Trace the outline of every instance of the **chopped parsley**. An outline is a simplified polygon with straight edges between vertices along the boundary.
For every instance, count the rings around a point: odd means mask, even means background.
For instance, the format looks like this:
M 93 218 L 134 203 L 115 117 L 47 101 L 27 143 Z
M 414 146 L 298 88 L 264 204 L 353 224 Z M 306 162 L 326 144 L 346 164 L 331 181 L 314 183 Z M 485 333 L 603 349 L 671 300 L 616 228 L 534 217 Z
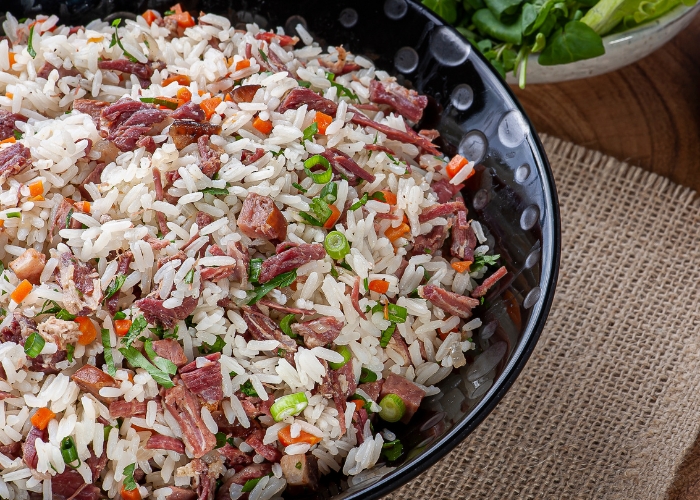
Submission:
M 121 48 L 123 52 L 125 57 L 130 61 L 135 63 L 139 61 L 127 51 L 123 46 L 119 37 L 118 32 L 118 26 L 121 22 L 121 18 L 117 18 L 112 22 L 111 26 L 114 27 L 114 31 L 111 42 L 109 46 L 110 48 L 117 44 Z
M 259 397 L 257 391 L 254 389 L 250 380 L 247 380 L 246 382 L 242 384 L 240 388 L 240 392 L 247 396 L 252 397 Z
M 134 490 L 138 486 L 133 476 L 135 469 L 136 464 L 132 463 L 124 468 L 123 473 L 125 477 L 123 481 L 123 488 L 128 491 Z

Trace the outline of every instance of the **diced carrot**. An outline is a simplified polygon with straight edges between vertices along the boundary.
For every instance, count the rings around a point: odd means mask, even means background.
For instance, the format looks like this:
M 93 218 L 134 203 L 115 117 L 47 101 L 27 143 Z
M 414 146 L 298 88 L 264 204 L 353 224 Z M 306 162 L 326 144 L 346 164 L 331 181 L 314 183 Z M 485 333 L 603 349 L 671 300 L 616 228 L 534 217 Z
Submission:
M 365 401 L 361 399 L 357 399 L 350 402 L 355 403 L 355 409 L 358 410 L 361 408 L 363 408 L 365 404 Z
M 194 19 L 189 12 L 183 12 L 181 13 L 177 13 L 172 16 L 177 22 L 179 27 L 185 28 L 190 27 L 194 27 L 195 23 Z
M 468 163 L 467 159 L 459 155 L 455 155 L 446 166 L 446 172 L 449 177 L 452 178 Z
M 33 202 L 44 201 L 45 201 L 45 199 L 43 195 L 39 195 L 37 196 L 29 197 L 28 200 Z
M 273 126 L 271 121 L 267 120 L 263 120 L 258 117 L 256 117 L 253 123 L 253 127 L 263 134 L 269 134 L 272 130 Z
M 23 301 L 32 290 L 32 284 L 28 280 L 24 279 L 15 289 L 10 296 L 13 301 L 19 304 Z
M 10 98 L 8 99 L 13 99 L 14 94 L 10 92 L 6 92 L 6 97 Z
M 183 12 L 181 7 L 180 3 L 178 3 L 173 6 L 172 6 L 170 10 L 174 12 L 175 14 L 179 14 Z
M 1 220 L 0 218 L 0 228 L 3 228 L 4 226 L 4 220 Z
M 115 332 L 117 336 L 122 337 L 126 335 L 131 327 L 133 321 L 126 319 L 122 320 L 115 320 L 114 322 Z
M 463 273 L 469 270 L 472 263 L 472 261 L 456 261 L 458 262 L 454 262 L 450 265 L 459 273 Z
M 16 139 L 13 135 L 12 137 L 10 137 L 1 141 L 0 140 L 0 144 L 15 143 L 16 143 Z
M 244 59 L 236 63 L 235 70 L 236 71 L 250 67 L 251 64 L 249 59 Z
M 181 85 L 186 86 L 190 85 L 190 78 L 185 75 L 181 75 L 173 75 L 163 80 L 162 85 L 163 87 L 168 85 L 173 82 L 176 82 Z
M 103 41 L 103 37 L 93 37 L 89 38 L 87 43 L 100 43 Z
M 316 444 L 321 441 L 321 438 L 312 434 L 308 433 L 304 431 L 300 431 L 299 437 L 291 437 L 291 425 L 278 431 L 278 438 L 280 442 L 286 447 L 292 444 L 301 443 L 307 443 L 312 445 Z
M 410 232 L 410 226 L 405 222 L 396 227 L 390 227 L 385 231 L 385 235 L 392 243 L 404 235 Z
M 198 90 L 198 94 L 200 97 L 204 95 L 206 93 L 202 90 Z
M 191 93 L 188 88 L 184 87 L 180 87 L 182 88 L 178 89 L 177 94 L 178 106 L 181 106 L 185 104 L 190 101 L 192 96 Z
M 205 113 L 206 119 L 208 120 L 215 114 L 215 110 L 218 105 L 222 102 L 222 99 L 218 97 L 211 97 L 213 98 L 204 99 L 200 104 L 200 106 Z
M 79 202 L 75 202 L 75 206 L 81 211 L 85 213 L 90 213 L 91 207 L 90 203 L 86 201 L 81 201 Z
M 38 409 L 36 413 L 30 419 L 33 426 L 41 430 L 45 430 L 51 420 L 57 415 L 49 409 L 44 407 Z
M 142 500 L 138 487 L 133 489 L 134 490 L 127 490 L 122 486 L 120 493 L 121 495 L 122 500 Z
M 78 340 L 78 343 L 85 346 L 88 345 L 94 341 L 96 337 L 96 330 L 93 323 L 88 317 L 77 316 L 74 321 L 79 324 L 79 327 L 81 334 Z
M 378 293 L 383 294 L 387 292 L 389 287 L 389 283 L 385 280 L 373 280 L 369 282 L 369 289 Z
M 381 190 L 383 191 L 379 191 L 384 195 L 385 202 L 390 205 L 396 205 L 397 203 L 397 198 L 395 194 L 388 190 Z
M 443 332 L 440 330 L 437 331 L 438 337 L 442 340 L 444 341 L 450 333 L 459 331 L 457 326 L 449 331 L 445 332 Z
M 225 98 L 224 96 L 224 101 L 227 102 L 233 102 L 233 100 L 230 93 L 226 93 Z
M 32 196 L 36 196 L 43 195 L 44 190 L 43 183 L 40 179 L 28 186 L 30 195 Z
M 145 11 L 142 15 L 145 20 L 149 26 L 158 18 L 158 16 L 155 11 L 149 9 Z
M 16 60 L 15 57 L 15 53 L 11 52 L 10 51 L 8 55 L 9 59 L 10 67 L 15 64 Z
M 326 222 L 324 223 L 323 228 L 327 229 L 331 229 L 335 224 L 340 217 L 341 213 L 338 209 L 338 208 L 331 204 L 329 206 L 330 210 L 331 208 L 332 213 Z
M 332 116 L 326 114 L 321 112 L 317 111 L 315 117 L 313 121 L 317 123 L 318 131 L 323 134 L 325 134 L 327 128 L 331 123 L 333 119 Z

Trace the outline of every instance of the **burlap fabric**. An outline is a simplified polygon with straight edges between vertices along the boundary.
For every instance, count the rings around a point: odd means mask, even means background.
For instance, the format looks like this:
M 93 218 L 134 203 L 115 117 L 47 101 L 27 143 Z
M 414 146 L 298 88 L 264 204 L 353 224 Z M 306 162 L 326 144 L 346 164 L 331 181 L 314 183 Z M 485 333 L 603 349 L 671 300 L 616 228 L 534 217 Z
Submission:
M 698 240 L 700 211 L 695 193 L 657 176 L 596 153 L 547 137 L 544 143 L 555 175 L 560 202 L 562 226 L 562 254 L 558 288 L 546 328 L 528 364 L 508 394 L 479 428 L 442 461 L 387 498 L 396 499 L 640 499 L 664 499 L 686 451 L 693 443 L 700 427 L 700 346 L 699 338 L 700 244 Z

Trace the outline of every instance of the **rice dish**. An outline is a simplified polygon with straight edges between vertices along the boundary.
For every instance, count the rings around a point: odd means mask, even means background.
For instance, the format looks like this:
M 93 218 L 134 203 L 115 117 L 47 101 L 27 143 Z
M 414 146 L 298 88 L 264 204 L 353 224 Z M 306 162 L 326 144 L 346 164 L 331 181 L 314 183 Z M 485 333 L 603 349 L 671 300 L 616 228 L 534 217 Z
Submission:
M 482 325 L 476 314 L 485 295 L 507 284 L 487 227 L 469 219 L 460 191 L 479 167 L 461 157 L 445 158 L 434 143 L 437 131 L 412 129 L 420 121 L 428 99 L 400 85 L 368 59 L 339 47 L 321 48 L 301 25 L 297 37 L 251 25 L 236 30 L 227 18 L 207 13 L 196 19 L 176 6 L 164 15 L 151 11 L 125 23 L 96 20 L 84 27 L 65 26 L 54 16 L 18 21 L 8 12 L 0 45 L 0 385 L 0 498 L 254 499 L 309 497 L 320 492 L 323 476 L 339 472 L 351 485 L 388 470 L 407 453 L 392 430 L 409 422 L 424 397 L 439 393 L 438 383 L 466 362 L 465 353 L 475 348 L 470 332 Z

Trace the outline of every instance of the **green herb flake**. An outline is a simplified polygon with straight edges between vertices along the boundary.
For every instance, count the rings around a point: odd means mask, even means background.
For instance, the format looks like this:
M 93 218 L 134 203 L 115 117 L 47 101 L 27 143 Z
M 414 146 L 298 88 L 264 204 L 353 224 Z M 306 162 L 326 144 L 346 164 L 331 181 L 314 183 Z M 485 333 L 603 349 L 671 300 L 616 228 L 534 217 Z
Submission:
M 369 195 L 366 193 L 364 193 L 361 198 L 350 206 L 350 210 L 354 211 L 361 207 L 365 205 L 369 199 Z
M 297 276 L 296 269 L 279 275 L 261 286 L 257 287 L 253 290 L 253 297 L 249 300 L 248 305 L 252 305 L 256 303 L 271 291 L 276 288 L 282 288 L 290 285 L 296 280 Z
M 128 491 L 131 491 L 137 488 L 137 484 L 133 476 L 135 470 L 136 464 L 132 463 L 124 468 L 123 473 L 124 477 L 123 484 L 123 488 Z
M 195 269 L 193 268 L 186 274 L 184 278 L 184 282 L 187 284 L 192 284 L 194 279 Z
M 220 337 L 218 337 L 212 346 L 206 343 L 202 343 L 203 350 L 206 354 L 217 353 L 221 353 L 226 344 L 224 340 Z
M 67 360 L 72 363 L 74 358 L 74 356 L 75 346 L 72 344 L 68 344 L 66 347 L 67 356 Z
M 33 59 L 36 58 L 36 52 L 33 47 L 34 24 L 33 23 L 29 30 L 28 42 L 27 47 L 27 51 L 28 53 Z
M 121 18 L 118 18 L 113 21 L 111 25 L 115 30 L 109 47 L 113 47 L 116 43 L 123 51 L 125 57 L 130 61 L 135 63 L 139 61 L 127 51 L 123 46 L 119 37 L 118 32 L 118 26 L 121 22 Z
M 260 55 L 262 59 L 265 63 L 268 63 L 268 57 L 265 53 L 260 47 L 258 50 Z
M 304 129 L 303 134 L 302 143 L 307 140 L 311 141 L 313 138 L 318 132 L 318 126 L 316 122 L 313 122 L 313 123 Z
M 110 335 L 109 330 L 105 329 L 101 329 L 101 334 L 103 347 L 103 351 L 105 362 L 107 366 L 107 372 L 110 376 L 114 377 L 116 374 L 116 370 L 113 358 L 112 348 L 110 344 Z
M 254 389 L 250 380 L 247 380 L 246 382 L 242 384 L 240 388 L 240 392 L 247 396 L 252 397 L 259 397 L 257 391 Z
M 309 190 L 306 189 L 298 183 L 292 183 L 292 186 L 296 188 L 298 190 L 303 193 L 305 193 Z
M 122 339 L 123 344 L 130 347 L 133 342 L 146 328 L 148 324 L 143 315 L 140 315 L 133 319 L 132 324 L 128 332 Z
M 201 192 L 206 194 L 210 194 L 216 196 L 222 195 L 225 196 L 229 194 L 229 188 L 231 187 L 229 183 L 226 183 L 226 187 L 224 188 L 220 188 L 210 187 L 202 189 Z
M 105 291 L 104 296 L 104 300 L 108 299 L 118 292 L 121 288 L 126 280 L 126 274 L 118 274 L 114 279 L 109 285 Z
M 23 133 L 20 131 L 16 129 L 13 131 L 13 135 L 16 140 L 21 140 L 23 136 Z

